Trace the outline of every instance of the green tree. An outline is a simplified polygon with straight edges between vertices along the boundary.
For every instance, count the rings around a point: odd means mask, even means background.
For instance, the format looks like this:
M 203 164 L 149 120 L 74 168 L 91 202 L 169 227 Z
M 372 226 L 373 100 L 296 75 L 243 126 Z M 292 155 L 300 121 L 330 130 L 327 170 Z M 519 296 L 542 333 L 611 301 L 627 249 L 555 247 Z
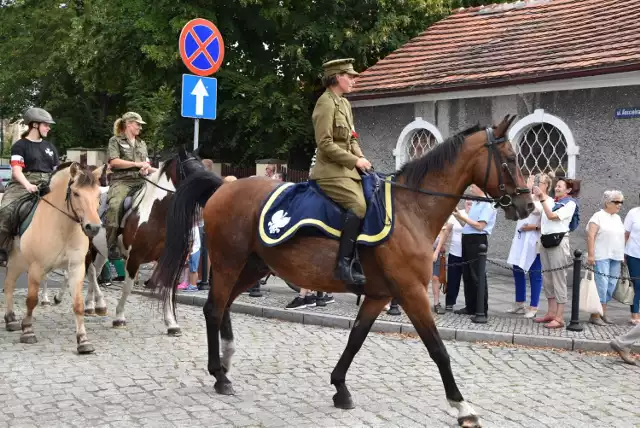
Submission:
M 157 150 L 183 144 L 191 147 L 193 122 L 179 116 L 181 74 L 188 73 L 178 55 L 178 35 L 184 24 L 197 16 L 215 22 L 225 41 L 225 62 L 218 73 L 218 116 L 216 121 L 201 121 L 200 140 L 206 154 L 239 163 L 252 163 L 256 158 L 275 157 L 288 158 L 291 152 L 304 168 L 314 148 L 310 118 L 314 102 L 322 90 L 319 78 L 323 61 L 340 57 L 354 57 L 358 69 L 367 68 L 458 6 L 475 6 L 479 1 L 404 0 L 240 0 L 212 3 L 204 0 L 155 0 L 152 7 L 145 0 L 71 0 L 66 3 L 49 0 L 0 0 L 0 115 L 17 116 L 27 105 L 36 104 L 51 110 L 58 123 L 54 133 L 58 147 L 83 146 L 105 146 L 115 119 L 127 110 L 139 111 L 147 122 L 144 137 Z

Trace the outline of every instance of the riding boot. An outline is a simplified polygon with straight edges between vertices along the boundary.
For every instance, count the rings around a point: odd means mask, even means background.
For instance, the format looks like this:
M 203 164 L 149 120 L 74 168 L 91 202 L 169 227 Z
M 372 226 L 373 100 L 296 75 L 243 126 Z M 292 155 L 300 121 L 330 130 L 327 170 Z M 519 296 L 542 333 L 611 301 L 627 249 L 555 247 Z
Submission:
M 357 217 L 350 209 L 342 217 L 342 233 L 338 253 L 337 265 L 335 274 L 337 278 L 349 284 L 358 285 L 362 285 L 366 283 L 366 278 L 360 268 L 359 264 L 352 264 L 355 254 L 357 237 L 360 231 L 362 220 Z
M 108 249 L 108 256 L 109 260 L 118 260 L 122 258 L 122 255 L 118 243 L 118 227 L 111 227 L 107 226 L 106 230 Z

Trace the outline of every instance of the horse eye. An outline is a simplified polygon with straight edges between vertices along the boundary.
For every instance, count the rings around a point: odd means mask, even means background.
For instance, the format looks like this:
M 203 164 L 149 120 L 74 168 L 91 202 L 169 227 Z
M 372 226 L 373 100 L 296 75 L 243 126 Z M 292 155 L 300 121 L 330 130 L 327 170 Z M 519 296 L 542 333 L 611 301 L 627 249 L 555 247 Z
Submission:
M 73 194 L 74 197 L 79 197 L 79 193 L 78 193 L 74 191 Z
M 511 163 L 515 163 L 516 161 L 516 157 L 514 156 L 510 156 L 506 158 L 507 162 Z

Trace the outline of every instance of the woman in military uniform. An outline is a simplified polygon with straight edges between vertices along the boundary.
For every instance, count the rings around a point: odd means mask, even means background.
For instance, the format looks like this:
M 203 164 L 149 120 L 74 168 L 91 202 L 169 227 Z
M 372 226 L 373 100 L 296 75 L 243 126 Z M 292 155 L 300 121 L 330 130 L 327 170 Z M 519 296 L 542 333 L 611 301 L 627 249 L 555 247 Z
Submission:
M 327 195 L 346 210 L 342 220 L 342 230 L 336 272 L 338 278 L 350 284 L 362 285 L 367 281 L 362 271 L 351 270 L 351 262 L 355 254 L 356 242 L 366 210 L 366 206 L 359 171 L 371 170 L 371 164 L 364 156 L 359 146 L 354 126 L 352 110 L 349 101 L 342 95 L 351 92 L 357 72 L 353 68 L 353 59 L 341 59 L 323 63 L 323 85 L 327 88 L 317 101 L 312 117 L 317 147 L 316 161 L 309 175 Z
M 17 225 L 11 223 L 13 209 L 7 207 L 27 194 L 37 192 L 40 185 L 45 185 L 49 183 L 51 174 L 59 164 L 58 152 L 53 144 L 45 140 L 54 122 L 52 117 L 46 110 L 39 108 L 29 108 L 23 116 L 23 123 L 29 127 L 11 149 L 11 160 L 12 178 L 5 190 L 0 207 L 0 263 L 7 262 L 8 253 L 13 236 L 13 232 Z
M 106 225 L 107 241 L 109 249 L 109 259 L 116 260 L 122 258 L 118 245 L 118 237 L 120 221 L 120 216 L 124 199 L 132 192 L 142 187 L 145 183 L 142 177 L 156 171 L 150 166 L 146 143 L 138 137 L 142 129 L 142 125 L 147 124 L 142 119 L 140 115 L 134 112 L 128 112 L 114 122 L 114 136 L 109 139 L 108 150 L 109 165 L 112 171 L 111 182 L 107 197 L 108 208 L 106 215 Z

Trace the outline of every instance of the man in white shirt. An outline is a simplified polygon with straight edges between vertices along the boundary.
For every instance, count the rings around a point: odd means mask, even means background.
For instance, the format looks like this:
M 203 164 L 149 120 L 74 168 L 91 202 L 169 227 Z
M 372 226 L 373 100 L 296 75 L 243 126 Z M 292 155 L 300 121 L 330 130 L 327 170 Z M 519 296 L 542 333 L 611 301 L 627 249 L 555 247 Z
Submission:
M 459 211 L 452 214 L 457 218 L 466 223 L 462 231 L 462 257 L 464 262 L 470 261 L 478 258 L 479 251 L 479 247 L 482 243 L 488 247 L 488 237 L 491 233 L 495 224 L 497 212 L 489 202 L 476 202 L 474 201 L 467 216 Z M 454 313 L 471 315 L 476 314 L 477 308 L 478 262 L 463 265 L 463 276 L 465 300 L 465 307 L 454 312 Z M 471 188 L 472 195 L 481 197 L 486 195 L 477 185 L 472 185 Z M 485 286 L 484 300 L 484 315 L 486 316 L 488 312 L 488 290 Z M 486 272 L 485 274 L 485 284 L 486 286 Z

